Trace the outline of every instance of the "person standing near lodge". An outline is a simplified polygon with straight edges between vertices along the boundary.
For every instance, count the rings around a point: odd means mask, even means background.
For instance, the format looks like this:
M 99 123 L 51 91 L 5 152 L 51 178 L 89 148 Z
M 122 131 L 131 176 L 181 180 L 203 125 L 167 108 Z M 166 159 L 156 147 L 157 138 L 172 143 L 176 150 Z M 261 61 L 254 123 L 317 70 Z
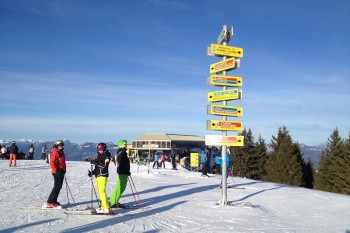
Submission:
M 10 148 L 10 154 L 9 167 L 13 166 L 12 165 L 12 160 L 14 161 L 14 165 L 16 168 L 16 158 L 18 154 L 18 150 L 19 150 L 17 146 L 15 141 L 12 141 L 12 144 Z
M 62 140 L 57 140 L 54 144 L 54 145 L 51 151 L 50 166 L 52 170 L 52 174 L 54 178 L 54 186 L 48 198 L 46 206 L 42 207 L 49 208 L 60 208 L 60 203 L 56 201 L 58 197 L 63 184 L 64 178 L 66 171 L 66 166 L 65 155 L 63 151 L 64 149 L 64 144 Z
M 154 170 L 155 164 L 157 166 L 157 170 L 159 168 L 159 164 L 160 154 L 159 153 L 161 152 L 156 152 L 154 156 L 154 162 L 152 167 Z
M 171 158 L 172 169 L 170 170 L 177 170 L 176 165 L 176 161 L 175 161 L 177 153 L 175 148 L 171 150 L 170 158 Z
M 131 175 L 130 170 L 130 162 L 126 152 L 127 142 L 126 140 L 121 140 L 117 143 L 118 148 L 115 161 L 114 162 L 117 166 L 118 180 L 115 188 L 110 198 L 111 209 L 112 208 L 125 208 L 125 206 L 119 203 L 120 198 L 126 188 L 128 177 L 129 176 Z
M 95 175 L 96 179 L 96 184 L 99 196 L 101 201 L 101 205 L 100 207 L 93 210 L 94 213 L 112 214 L 109 203 L 108 203 L 106 191 L 107 181 L 109 174 L 108 169 L 111 158 L 111 155 L 105 143 L 99 143 L 97 146 L 97 157 L 89 162 L 95 166 L 95 167 L 92 173 L 96 174 Z M 90 178 L 91 177 L 91 173 L 89 173 Z
M 161 168 L 163 164 L 163 168 L 165 168 L 165 162 L 167 158 L 165 153 L 163 151 L 160 159 L 161 160 L 160 164 L 160 166 Z
M 34 156 L 34 147 L 32 143 L 31 145 L 28 152 L 29 152 L 29 160 L 33 160 Z
M 201 156 L 202 172 L 202 176 L 208 176 L 208 171 L 210 160 L 210 151 L 208 147 L 205 147 L 204 151 L 203 149 L 202 152 Z

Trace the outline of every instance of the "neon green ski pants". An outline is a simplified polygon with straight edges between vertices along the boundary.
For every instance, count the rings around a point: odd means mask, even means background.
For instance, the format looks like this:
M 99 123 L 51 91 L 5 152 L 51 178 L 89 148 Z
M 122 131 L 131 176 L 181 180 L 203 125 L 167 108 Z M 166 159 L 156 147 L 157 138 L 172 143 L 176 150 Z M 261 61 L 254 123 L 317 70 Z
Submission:
M 119 174 L 118 180 L 115 188 L 110 198 L 110 201 L 111 205 L 119 203 L 119 200 L 122 194 L 125 190 L 127 185 L 128 175 Z
M 107 177 L 103 177 L 101 176 L 96 178 L 96 183 L 98 191 L 99 196 L 101 201 L 101 209 L 106 209 L 110 208 L 107 198 L 106 189 L 107 181 Z

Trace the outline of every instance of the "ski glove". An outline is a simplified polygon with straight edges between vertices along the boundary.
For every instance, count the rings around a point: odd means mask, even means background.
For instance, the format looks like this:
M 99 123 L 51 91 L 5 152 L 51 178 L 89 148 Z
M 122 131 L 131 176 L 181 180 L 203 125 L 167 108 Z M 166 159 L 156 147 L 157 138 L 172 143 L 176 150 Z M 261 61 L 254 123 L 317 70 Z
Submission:
M 91 177 L 93 177 L 91 176 L 95 174 L 95 171 L 93 169 L 92 171 L 88 170 L 88 176 Z

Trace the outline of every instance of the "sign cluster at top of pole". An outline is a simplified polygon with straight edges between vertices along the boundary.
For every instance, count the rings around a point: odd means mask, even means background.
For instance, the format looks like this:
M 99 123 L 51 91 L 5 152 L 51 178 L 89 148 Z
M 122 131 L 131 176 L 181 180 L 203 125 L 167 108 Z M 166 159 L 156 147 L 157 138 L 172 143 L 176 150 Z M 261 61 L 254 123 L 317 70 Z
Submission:
M 227 45 L 230 40 L 233 36 L 233 26 L 228 30 L 227 26 L 224 25 L 216 44 L 211 44 L 208 48 L 207 52 L 209 56 L 222 57 L 222 61 L 217 62 L 210 65 L 210 75 L 208 78 L 208 85 L 213 86 L 220 86 L 224 89 L 218 91 L 208 92 L 208 102 L 211 102 L 207 109 L 207 113 L 210 115 L 222 116 L 222 120 L 207 120 L 207 130 L 215 130 L 225 132 L 223 135 L 205 135 L 205 144 L 209 146 L 243 146 L 244 140 L 244 136 L 227 136 L 226 131 L 242 131 L 243 125 L 241 121 L 227 120 L 227 117 L 240 117 L 243 113 L 242 107 L 238 106 L 233 106 L 227 105 L 227 101 L 242 99 L 242 90 L 238 89 L 243 86 L 243 79 L 239 76 L 228 76 L 226 72 L 240 68 L 240 60 L 243 56 L 243 49 L 238 47 L 233 47 Z

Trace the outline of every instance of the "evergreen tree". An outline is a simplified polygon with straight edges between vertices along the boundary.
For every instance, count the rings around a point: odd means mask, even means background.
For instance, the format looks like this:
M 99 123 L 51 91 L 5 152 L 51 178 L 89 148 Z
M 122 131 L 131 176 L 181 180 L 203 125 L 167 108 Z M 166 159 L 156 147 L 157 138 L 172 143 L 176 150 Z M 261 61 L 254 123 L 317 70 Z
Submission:
M 251 178 L 257 180 L 264 180 L 262 179 L 266 176 L 266 172 L 265 167 L 268 155 L 267 152 L 267 147 L 264 139 L 263 139 L 260 134 L 257 142 L 255 145 L 255 153 L 254 158 L 255 159 L 251 160 L 251 164 L 250 166 L 251 170 L 250 175 L 251 173 Z
M 341 179 L 338 174 L 338 168 L 339 170 L 338 162 L 334 162 L 340 159 L 336 157 L 343 157 L 344 143 L 340 136 L 337 128 L 336 128 L 326 143 L 325 149 L 322 152 L 318 171 L 315 177 L 315 188 L 326 191 L 335 192 L 339 192 L 338 184 L 341 183 Z
M 349 137 L 343 144 L 343 147 L 341 153 L 335 156 L 333 165 L 331 169 L 332 175 L 332 179 L 334 187 L 334 191 L 339 193 L 350 194 L 350 134 Z
M 330 164 L 329 160 L 327 157 L 325 152 L 323 151 L 322 150 L 319 163 L 318 168 L 315 175 L 314 188 L 320 190 L 326 191 L 330 191 L 330 188 L 328 183 L 329 179 L 329 168 L 330 168 L 329 164 Z
M 248 130 L 244 129 L 241 134 L 238 135 L 244 136 L 244 146 L 242 147 L 234 147 L 233 150 L 234 157 L 233 160 L 233 172 L 235 176 L 246 177 L 250 178 L 249 167 L 249 163 L 252 158 L 251 158 L 254 154 L 255 149 L 254 142 L 254 138 L 250 128 Z
M 279 129 L 277 137 L 272 136 L 271 144 L 272 150 L 269 155 L 266 165 L 266 180 L 277 183 L 281 183 L 298 186 L 303 186 L 305 183 L 303 179 L 303 159 L 298 144 L 294 143 L 286 127 L 284 126 Z
M 305 165 L 304 170 L 304 175 L 305 187 L 308 188 L 312 189 L 313 188 L 314 176 L 314 167 L 312 162 L 310 157 Z

